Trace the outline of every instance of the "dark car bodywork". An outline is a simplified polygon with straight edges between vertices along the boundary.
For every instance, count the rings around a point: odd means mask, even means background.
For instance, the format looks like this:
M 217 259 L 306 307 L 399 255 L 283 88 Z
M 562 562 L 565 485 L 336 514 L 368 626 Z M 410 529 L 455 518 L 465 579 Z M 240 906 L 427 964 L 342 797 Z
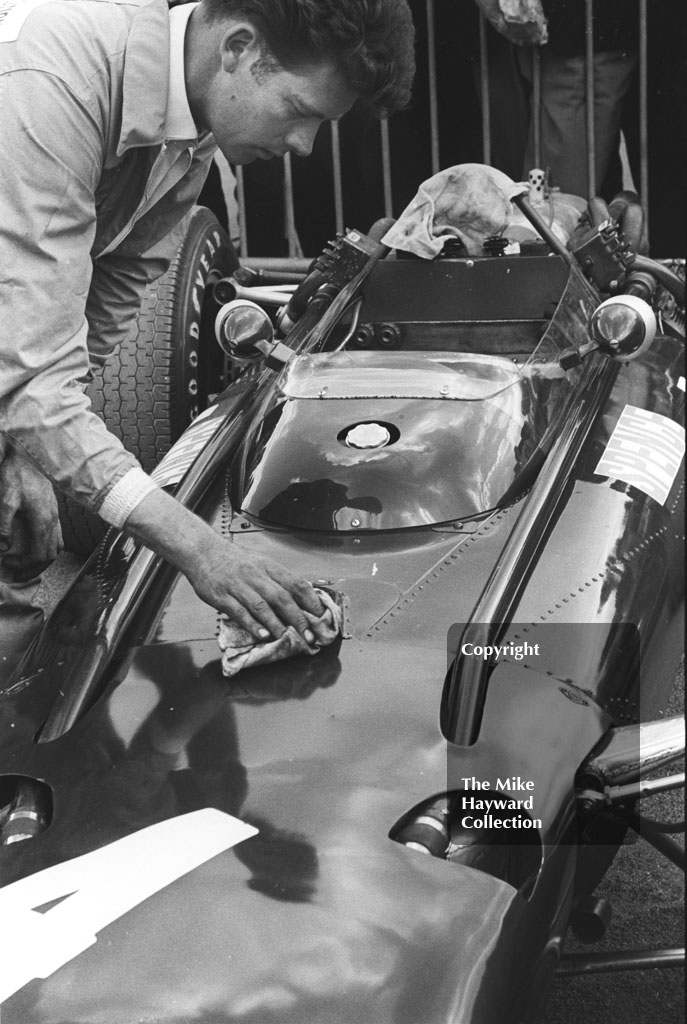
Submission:
M 222 394 L 161 465 L 160 481 L 240 547 L 267 555 L 346 596 L 343 638 L 313 658 L 300 657 L 222 678 L 216 638 L 218 615 L 197 598 L 184 578 L 123 537 L 108 536 L 57 609 L 2 694 L 0 779 L 6 791 L 27 780 L 36 786 L 37 835 L 0 849 L 0 877 L 5 888 L 151 827 L 148 853 L 98 870 L 88 892 L 95 903 L 160 861 L 161 882 L 110 915 L 94 943 L 56 957 L 41 977 L 26 926 L 15 918 L 28 981 L 3 1004 L 3 1022 L 223 1022 L 235 1024 L 501 1024 L 531 1019 L 558 961 L 573 901 L 593 887 L 622 835 L 600 817 L 583 822 L 576 792 L 581 771 L 616 728 L 654 719 L 664 703 L 682 643 L 682 475 L 675 471 L 663 502 L 626 478 L 596 472 L 627 406 L 676 424 L 685 410 L 680 332 L 666 329 L 641 358 L 621 363 L 596 352 L 563 371 L 560 356 L 587 341 L 587 322 L 600 296 L 575 268 L 557 256 L 378 262 L 361 283 L 361 316 L 375 347 L 340 349 L 344 326 L 313 344 L 318 323 L 297 327 L 296 353 L 281 369 L 250 372 Z M 211 807 L 256 827 L 258 833 L 165 881 L 161 821 L 181 821 L 172 843 L 213 824 L 207 817 L 185 817 Z M 465 831 L 451 808 L 476 786 L 506 779 L 528 783 L 536 826 L 517 833 L 488 824 Z M 432 857 L 404 844 L 409 828 L 447 803 L 448 850 Z M 485 661 L 460 655 L 466 638 L 477 644 L 540 644 L 541 655 Z M 23 909 L 47 918 L 74 899 L 74 878 L 57 880 Z M 378 448 L 351 448 L 345 440 L 360 423 L 384 427 L 389 439 Z

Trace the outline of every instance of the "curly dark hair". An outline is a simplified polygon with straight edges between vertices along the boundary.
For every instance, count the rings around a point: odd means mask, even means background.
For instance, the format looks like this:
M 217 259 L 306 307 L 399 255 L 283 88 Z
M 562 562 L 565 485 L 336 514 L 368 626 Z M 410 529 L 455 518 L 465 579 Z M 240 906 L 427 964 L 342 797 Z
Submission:
M 377 114 L 384 116 L 402 108 L 408 103 L 415 69 L 413 23 L 407 0 L 203 0 L 202 7 L 208 19 L 219 21 L 228 17 L 243 18 L 252 23 L 264 40 L 266 51 L 284 68 L 291 69 L 330 60 L 339 67 L 349 85 Z

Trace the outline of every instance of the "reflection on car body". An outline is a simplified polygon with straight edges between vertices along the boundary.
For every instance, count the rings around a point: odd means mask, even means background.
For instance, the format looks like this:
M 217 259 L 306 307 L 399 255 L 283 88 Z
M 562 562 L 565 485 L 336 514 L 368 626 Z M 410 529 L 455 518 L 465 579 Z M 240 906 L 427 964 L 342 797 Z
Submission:
M 371 242 L 346 281 L 311 298 L 265 369 L 257 363 L 223 391 L 157 470 L 161 481 L 241 548 L 262 552 L 347 595 L 344 636 L 314 658 L 299 657 L 223 679 L 216 640 L 217 616 L 172 569 L 122 537 L 107 535 L 3 692 L 0 767 L 4 812 L 0 908 L 23 883 L 24 913 L 44 910 L 33 878 L 52 880 L 51 899 L 72 896 L 58 866 L 139 833 L 162 862 L 161 822 L 214 835 L 213 858 L 169 870 L 169 882 L 103 922 L 95 943 L 25 967 L 27 984 L 7 988 L 2 1024 L 63 1019 L 136 1019 L 312 1024 L 410 1021 L 481 1024 L 532 1020 L 561 955 L 566 928 L 607 867 L 627 825 L 639 775 L 680 752 L 677 724 L 639 726 L 659 715 L 680 649 L 682 597 L 681 475 L 678 461 L 663 457 L 684 407 L 681 330 L 665 321 L 649 349 L 612 354 L 590 345 L 588 322 L 603 296 L 561 255 L 413 261 L 389 259 Z M 636 438 L 630 472 L 602 473 L 604 455 L 627 408 L 645 413 L 656 428 Z M 10 841 L 13 812 L 42 802 L 41 824 L 26 841 Z M 662 503 L 643 482 L 660 460 L 671 477 Z M 217 839 L 217 817 L 195 816 L 206 807 L 222 814 L 227 830 Z M 108 880 L 100 875 L 89 901 L 107 899 Z M 357 332 L 350 332 L 351 307 L 362 295 Z

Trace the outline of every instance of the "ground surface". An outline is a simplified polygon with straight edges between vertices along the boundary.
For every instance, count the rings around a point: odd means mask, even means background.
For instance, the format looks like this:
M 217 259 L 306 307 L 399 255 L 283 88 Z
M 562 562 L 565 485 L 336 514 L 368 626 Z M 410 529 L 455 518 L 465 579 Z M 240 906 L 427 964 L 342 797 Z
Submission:
M 593 952 L 638 948 L 676 947 L 684 945 L 684 879 L 681 872 L 645 842 L 641 840 L 624 846 L 596 893 L 612 902 L 613 916 L 605 941 L 586 947 L 571 939 L 566 946 L 566 951 Z M 684 1019 L 684 971 L 672 968 L 570 978 L 562 977 L 556 981 L 544 1018 L 545 1024 L 680 1024 Z M 51 609 L 78 570 L 81 560 L 64 553 L 46 575 L 39 595 L 46 610 Z M 680 821 L 684 816 L 683 792 L 677 791 L 653 799 L 647 803 L 645 813 L 650 817 Z M 684 674 L 677 675 L 667 715 L 684 711 Z M 673 765 L 668 774 L 680 770 Z
M 570 952 L 597 952 L 637 948 L 678 947 L 684 945 L 684 879 L 680 871 L 641 839 L 623 847 L 597 891 L 612 903 L 613 915 L 605 940 L 592 946 L 584 946 L 572 940 L 565 947 Z M 685 1017 L 683 969 L 670 968 L 571 978 L 564 977 L 557 979 L 544 1019 L 547 1024 L 680 1024 Z M 648 817 L 681 821 L 684 817 L 684 797 L 680 790 L 647 801 L 644 812 Z M 684 709 L 684 676 L 681 672 L 676 680 L 667 714 L 680 714 Z M 666 775 L 682 769 L 673 766 Z

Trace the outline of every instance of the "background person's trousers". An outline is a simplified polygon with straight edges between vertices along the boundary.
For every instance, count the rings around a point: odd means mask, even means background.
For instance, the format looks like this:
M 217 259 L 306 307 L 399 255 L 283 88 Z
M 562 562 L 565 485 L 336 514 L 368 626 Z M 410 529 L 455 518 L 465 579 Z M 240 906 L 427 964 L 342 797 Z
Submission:
M 550 170 L 550 183 L 564 192 L 588 198 L 586 105 L 585 98 L 585 56 L 564 57 L 544 48 L 540 50 L 541 84 L 541 137 L 540 168 Z M 618 147 L 623 104 L 637 63 L 636 53 L 598 52 L 594 57 L 595 182 L 594 193 L 599 194 L 611 157 Z M 524 178 L 534 166 L 534 111 L 532 111 L 530 136 L 525 155 L 523 174 Z M 531 53 L 520 48 L 518 55 L 522 74 L 532 82 Z

